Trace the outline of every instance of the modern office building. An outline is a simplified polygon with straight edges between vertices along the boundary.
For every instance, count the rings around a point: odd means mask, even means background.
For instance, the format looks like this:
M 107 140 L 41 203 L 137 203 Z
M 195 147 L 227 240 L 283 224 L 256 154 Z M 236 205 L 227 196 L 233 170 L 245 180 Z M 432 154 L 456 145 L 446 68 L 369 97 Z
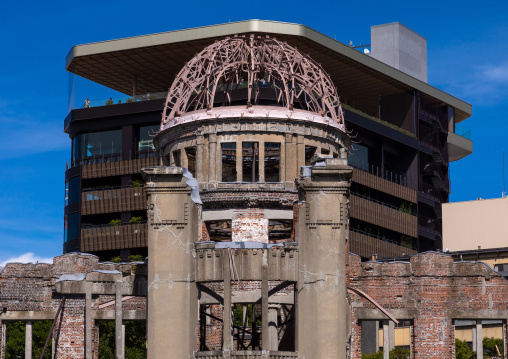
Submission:
M 372 27 L 371 53 L 367 53 L 343 44 L 302 25 L 256 20 L 239 22 L 74 46 L 68 55 L 66 69 L 71 73 L 125 94 L 124 98 L 96 99 L 93 94 L 86 95 L 91 101 L 80 108 L 72 108 L 65 120 L 65 130 L 72 140 L 72 158 L 66 171 L 65 239 L 64 252 L 80 251 L 98 254 L 102 259 L 147 253 L 146 201 L 140 173 L 141 169 L 163 163 L 153 150 L 152 139 L 159 128 L 168 90 L 177 74 L 193 57 L 207 46 L 227 37 L 249 35 L 276 38 L 310 56 L 328 73 L 341 100 L 346 126 L 354 143 L 347 160 L 355 169 L 351 188 L 349 250 L 365 258 L 376 253 L 380 258 L 407 255 L 442 247 L 442 217 L 441 204 L 447 202 L 451 190 L 447 164 L 472 153 L 472 141 L 458 134 L 456 125 L 471 116 L 471 105 L 427 84 L 426 40 L 399 23 Z M 255 146 L 254 141 L 242 143 L 242 148 L 228 148 L 209 140 L 214 134 L 206 134 L 203 143 L 188 143 L 175 148 L 169 155 L 169 163 L 186 167 L 198 180 L 204 199 L 211 182 L 217 189 L 233 182 L 264 182 L 282 192 L 295 194 L 281 199 L 280 210 L 289 211 L 297 197 L 294 182 L 300 166 L 309 165 L 314 155 L 337 156 L 337 150 L 331 143 L 316 136 L 314 141 L 305 141 L 288 127 L 279 131 L 291 139 L 294 146 L 288 149 Z M 293 220 L 289 215 L 270 222 L 270 241 L 278 242 L 294 235 Z M 227 217 L 216 221 L 210 216 L 205 235 L 218 242 L 234 235 Z M 222 154 L 223 163 L 204 163 L 198 159 L 197 149 L 200 145 Z M 269 159 L 283 155 L 285 160 L 294 163 L 294 171 L 281 172 L 282 167 Z M 235 167 L 235 153 L 253 159 L 254 166 Z M 274 203 L 257 201 L 255 207 L 271 208 Z M 254 205 L 245 200 L 242 205 L 248 209 Z M 260 97 L 259 101 L 271 101 Z

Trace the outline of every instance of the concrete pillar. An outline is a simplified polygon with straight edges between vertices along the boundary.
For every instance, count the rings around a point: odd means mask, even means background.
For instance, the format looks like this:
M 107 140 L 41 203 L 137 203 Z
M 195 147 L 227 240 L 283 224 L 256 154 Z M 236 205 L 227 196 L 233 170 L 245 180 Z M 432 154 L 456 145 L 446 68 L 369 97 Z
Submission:
M 476 345 L 477 359 L 483 359 L 483 342 L 482 325 L 482 321 L 480 320 L 476 322 L 476 337 L 472 340 L 476 340 Z
M 265 182 L 265 159 L 264 161 L 265 155 L 265 146 L 264 141 L 259 141 L 258 146 L 258 163 L 259 169 L 258 167 L 259 175 L 259 182 Z
M 222 180 L 218 178 L 218 173 L 222 172 L 216 170 L 217 164 L 217 135 L 213 134 L 209 134 L 209 155 L 210 153 L 209 160 L 208 164 L 209 166 L 209 182 L 217 181 L 221 181 Z
M 395 348 L 395 324 L 393 321 L 389 321 L 388 323 L 389 343 L 389 349 L 391 350 Z
M 312 167 L 312 176 L 298 178 L 297 183 L 301 204 L 297 221 L 296 240 L 299 244 L 299 270 L 297 306 L 297 349 L 302 357 L 309 359 L 346 358 L 346 344 L 348 336 L 347 322 L 349 307 L 346 296 L 346 227 L 348 215 L 348 206 L 349 190 L 353 169 L 347 165 L 347 159 L 325 158 L 325 167 Z
M 280 309 L 280 305 L 269 305 L 268 310 L 268 330 L 269 346 L 269 350 L 274 351 L 278 351 L 278 313 Z
M 237 177 L 237 181 L 243 181 L 243 174 L 242 170 L 243 166 L 243 158 L 242 143 L 243 142 L 239 141 L 236 144 L 236 165 Z
M 199 184 L 200 183 L 207 181 L 207 177 L 205 177 L 205 172 L 207 173 L 206 168 L 205 170 L 205 166 L 201 165 L 208 162 L 205 160 L 204 155 L 204 137 L 203 135 L 199 135 L 198 137 L 197 135 L 196 150 L 196 178 Z
M 296 157 L 297 153 L 296 148 L 296 143 L 293 143 L 293 135 L 289 133 L 285 135 L 285 166 L 281 168 L 285 168 L 285 186 L 291 188 L 297 175 Z
M 231 311 L 232 301 L 231 272 L 229 258 L 227 250 L 223 250 L 223 267 L 224 289 L 224 297 L 223 320 L 223 351 L 227 352 L 231 351 L 233 347 L 232 332 L 232 315 Z
M 86 283 L 85 304 L 85 359 L 92 359 L 92 313 L 91 315 L 92 309 L 92 296 L 91 292 L 90 283 Z
M 193 246 L 198 237 L 198 206 L 191 200 L 190 192 L 180 167 L 155 167 L 142 170 L 148 201 L 148 268 L 147 323 L 147 359 L 156 359 L 168 357 L 181 358 L 191 357 L 197 342 L 196 330 L 198 323 L 198 313 L 197 290 L 195 282 L 195 265 L 193 257 Z
M 394 325 L 390 325 L 390 323 L 394 324 L 393 323 L 392 321 L 383 321 L 383 359 L 389 359 L 389 353 L 391 349 L 395 346 L 392 347 L 392 342 L 394 342 Z
M 25 359 L 31 359 L 32 357 L 32 321 L 26 321 L 25 343 Z
M 270 349 L 269 329 L 268 306 L 269 289 L 268 286 L 268 251 L 265 249 L 263 252 L 262 260 L 261 273 L 261 299 L 262 321 L 262 350 L 266 351 Z
M 122 311 L 122 284 L 121 279 L 115 283 L 115 341 L 116 355 L 116 359 L 124 359 L 124 347 L 125 343 L 124 338 L 122 331 L 123 318 Z
M 472 350 L 475 351 L 476 351 L 476 343 L 477 345 L 476 336 L 476 323 L 472 328 Z
M 0 359 L 5 359 L 6 341 L 6 322 L 1 320 L 0 321 Z
M 296 176 L 298 176 L 300 168 L 305 165 L 305 149 L 304 136 L 302 135 L 298 135 L 297 138 L 297 172 Z

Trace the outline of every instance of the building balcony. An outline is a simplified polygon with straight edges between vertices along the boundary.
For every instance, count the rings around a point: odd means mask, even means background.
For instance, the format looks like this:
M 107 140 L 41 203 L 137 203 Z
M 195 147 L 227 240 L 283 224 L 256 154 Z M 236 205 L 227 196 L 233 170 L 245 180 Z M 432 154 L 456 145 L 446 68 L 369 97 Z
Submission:
M 471 139 L 461 136 L 455 133 L 449 132 L 447 142 L 448 140 L 448 144 L 449 160 L 452 161 L 456 161 L 461 159 L 473 153 L 473 143 Z M 467 135 L 467 132 L 464 134 Z M 469 135 L 470 137 L 470 130 Z
M 406 186 L 380 177 L 370 173 L 356 167 L 353 172 L 353 176 L 352 181 L 357 183 L 377 190 L 386 193 L 395 197 L 403 199 L 411 202 L 416 203 L 417 199 L 417 194 L 416 190 Z
M 81 195 L 81 215 L 88 215 L 108 213 L 133 211 L 140 210 L 146 210 L 146 197 L 144 189 L 140 186 L 135 188 L 124 188 L 108 190 L 103 190 L 84 192 Z
M 134 248 L 147 247 L 147 224 L 127 224 L 129 225 L 93 227 L 81 229 L 80 251 L 85 252 L 93 252 L 107 250 L 115 250 L 129 248 Z
M 398 209 L 387 206 L 356 195 L 351 195 L 350 199 L 351 207 L 351 217 L 375 225 L 397 232 L 413 237 L 417 237 L 417 217 L 411 214 Z
M 82 166 L 82 178 L 85 179 L 132 174 L 140 173 L 141 168 L 151 167 L 159 165 L 159 159 L 155 157 L 149 157 L 145 158 L 141 158 L 123 161 L 101 162 L 103 163 L 86 164 Z
M 414 243 L 404 243 L 404 246 L 399 243 L 396 243 L 387 239 L 353 229 L 350 229 L 349 236 L 349 252 L 354 253 L 363 257 L 368 257 L 373 254 L 377 254 L 379 258 L 397 257 L 405 255 L 412 255 L 417 254 L 417 250 L 414 247 Z

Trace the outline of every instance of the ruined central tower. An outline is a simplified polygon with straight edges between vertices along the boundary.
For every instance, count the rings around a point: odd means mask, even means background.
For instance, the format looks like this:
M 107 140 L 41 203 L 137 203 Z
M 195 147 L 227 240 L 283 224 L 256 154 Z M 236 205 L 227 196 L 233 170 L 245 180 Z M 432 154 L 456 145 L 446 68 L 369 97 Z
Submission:
M 352 170 L 347 164 L 347 151 L 350 145 L 338 96 L 332 82 L 321 66 L 297 49 L 275 39 L 250 36 L 226 38 L 205 48 L 183 67 L 169 91 L 160 130 L 153 140 L 163 165 L 144 170 L 148 200 L 149 235 L 148 240 L 148 357 L 152 359 L 165 357 L 186 358 L 243 358 L 247 352 L 253 358 L 341 358 L 346 356 L 350 312 L 346 296 L 346 267 L 349 188 Z

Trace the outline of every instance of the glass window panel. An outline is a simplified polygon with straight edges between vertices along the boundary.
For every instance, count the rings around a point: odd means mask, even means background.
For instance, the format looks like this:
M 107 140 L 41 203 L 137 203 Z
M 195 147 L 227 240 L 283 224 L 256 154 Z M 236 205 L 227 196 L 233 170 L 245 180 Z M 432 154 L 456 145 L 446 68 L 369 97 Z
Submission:
M 65 191 L 64 206 L 67 206 L 68 204 L 69 188 L 69 181 L 67 181 L 69 180 L 65 181 Z
M 222 173 L 222 182 L 233 182 L 237 181 L 236 160 L 236 143 L 222 143 L 221 145 Z
M 242 166 L 243 182 L 259 182 L 259 169 L 258 142 L 242 142 Z
M 122 153 L 122 130 L 114 130 L 110 131 L 80 134 L 73 139 L 73 156 L 75 160 L 88 157 L 99 157 Z
M 141 151 L 149 151 L 154 149 L 153 144 L 153 138 L 155 134 L 159 130 L 160 126 L 158 125 L 152 125 L 150 126 L 146 126 L 140 127 L 139 131 L 139 135 L 138 150 Z
M 78 176 L 70 179 L 68 183 L 68 204 L 70 204 L 75 203 L 80 201 L 80 177 Z
M 364 146 L 358 144 L 354 144 L 352 150 L 351 148 L 350 153 L 348 156 L 348 164 L 354 167 L 361 169 L 365 171 L 368 171 L 368 165 L 369 167 L 368 158 L 368 148 Z
M 79 215 L 78 213 L 74 213 L 64 217 L 64 238 L 65 242 L 67 242 L 71 240 L 78 239 L 79 235 Z
M 280 167 L 281 151 L 281 147 L 280 143 L 264 143 L 264 170 L 265 182 L 280 182 Z

